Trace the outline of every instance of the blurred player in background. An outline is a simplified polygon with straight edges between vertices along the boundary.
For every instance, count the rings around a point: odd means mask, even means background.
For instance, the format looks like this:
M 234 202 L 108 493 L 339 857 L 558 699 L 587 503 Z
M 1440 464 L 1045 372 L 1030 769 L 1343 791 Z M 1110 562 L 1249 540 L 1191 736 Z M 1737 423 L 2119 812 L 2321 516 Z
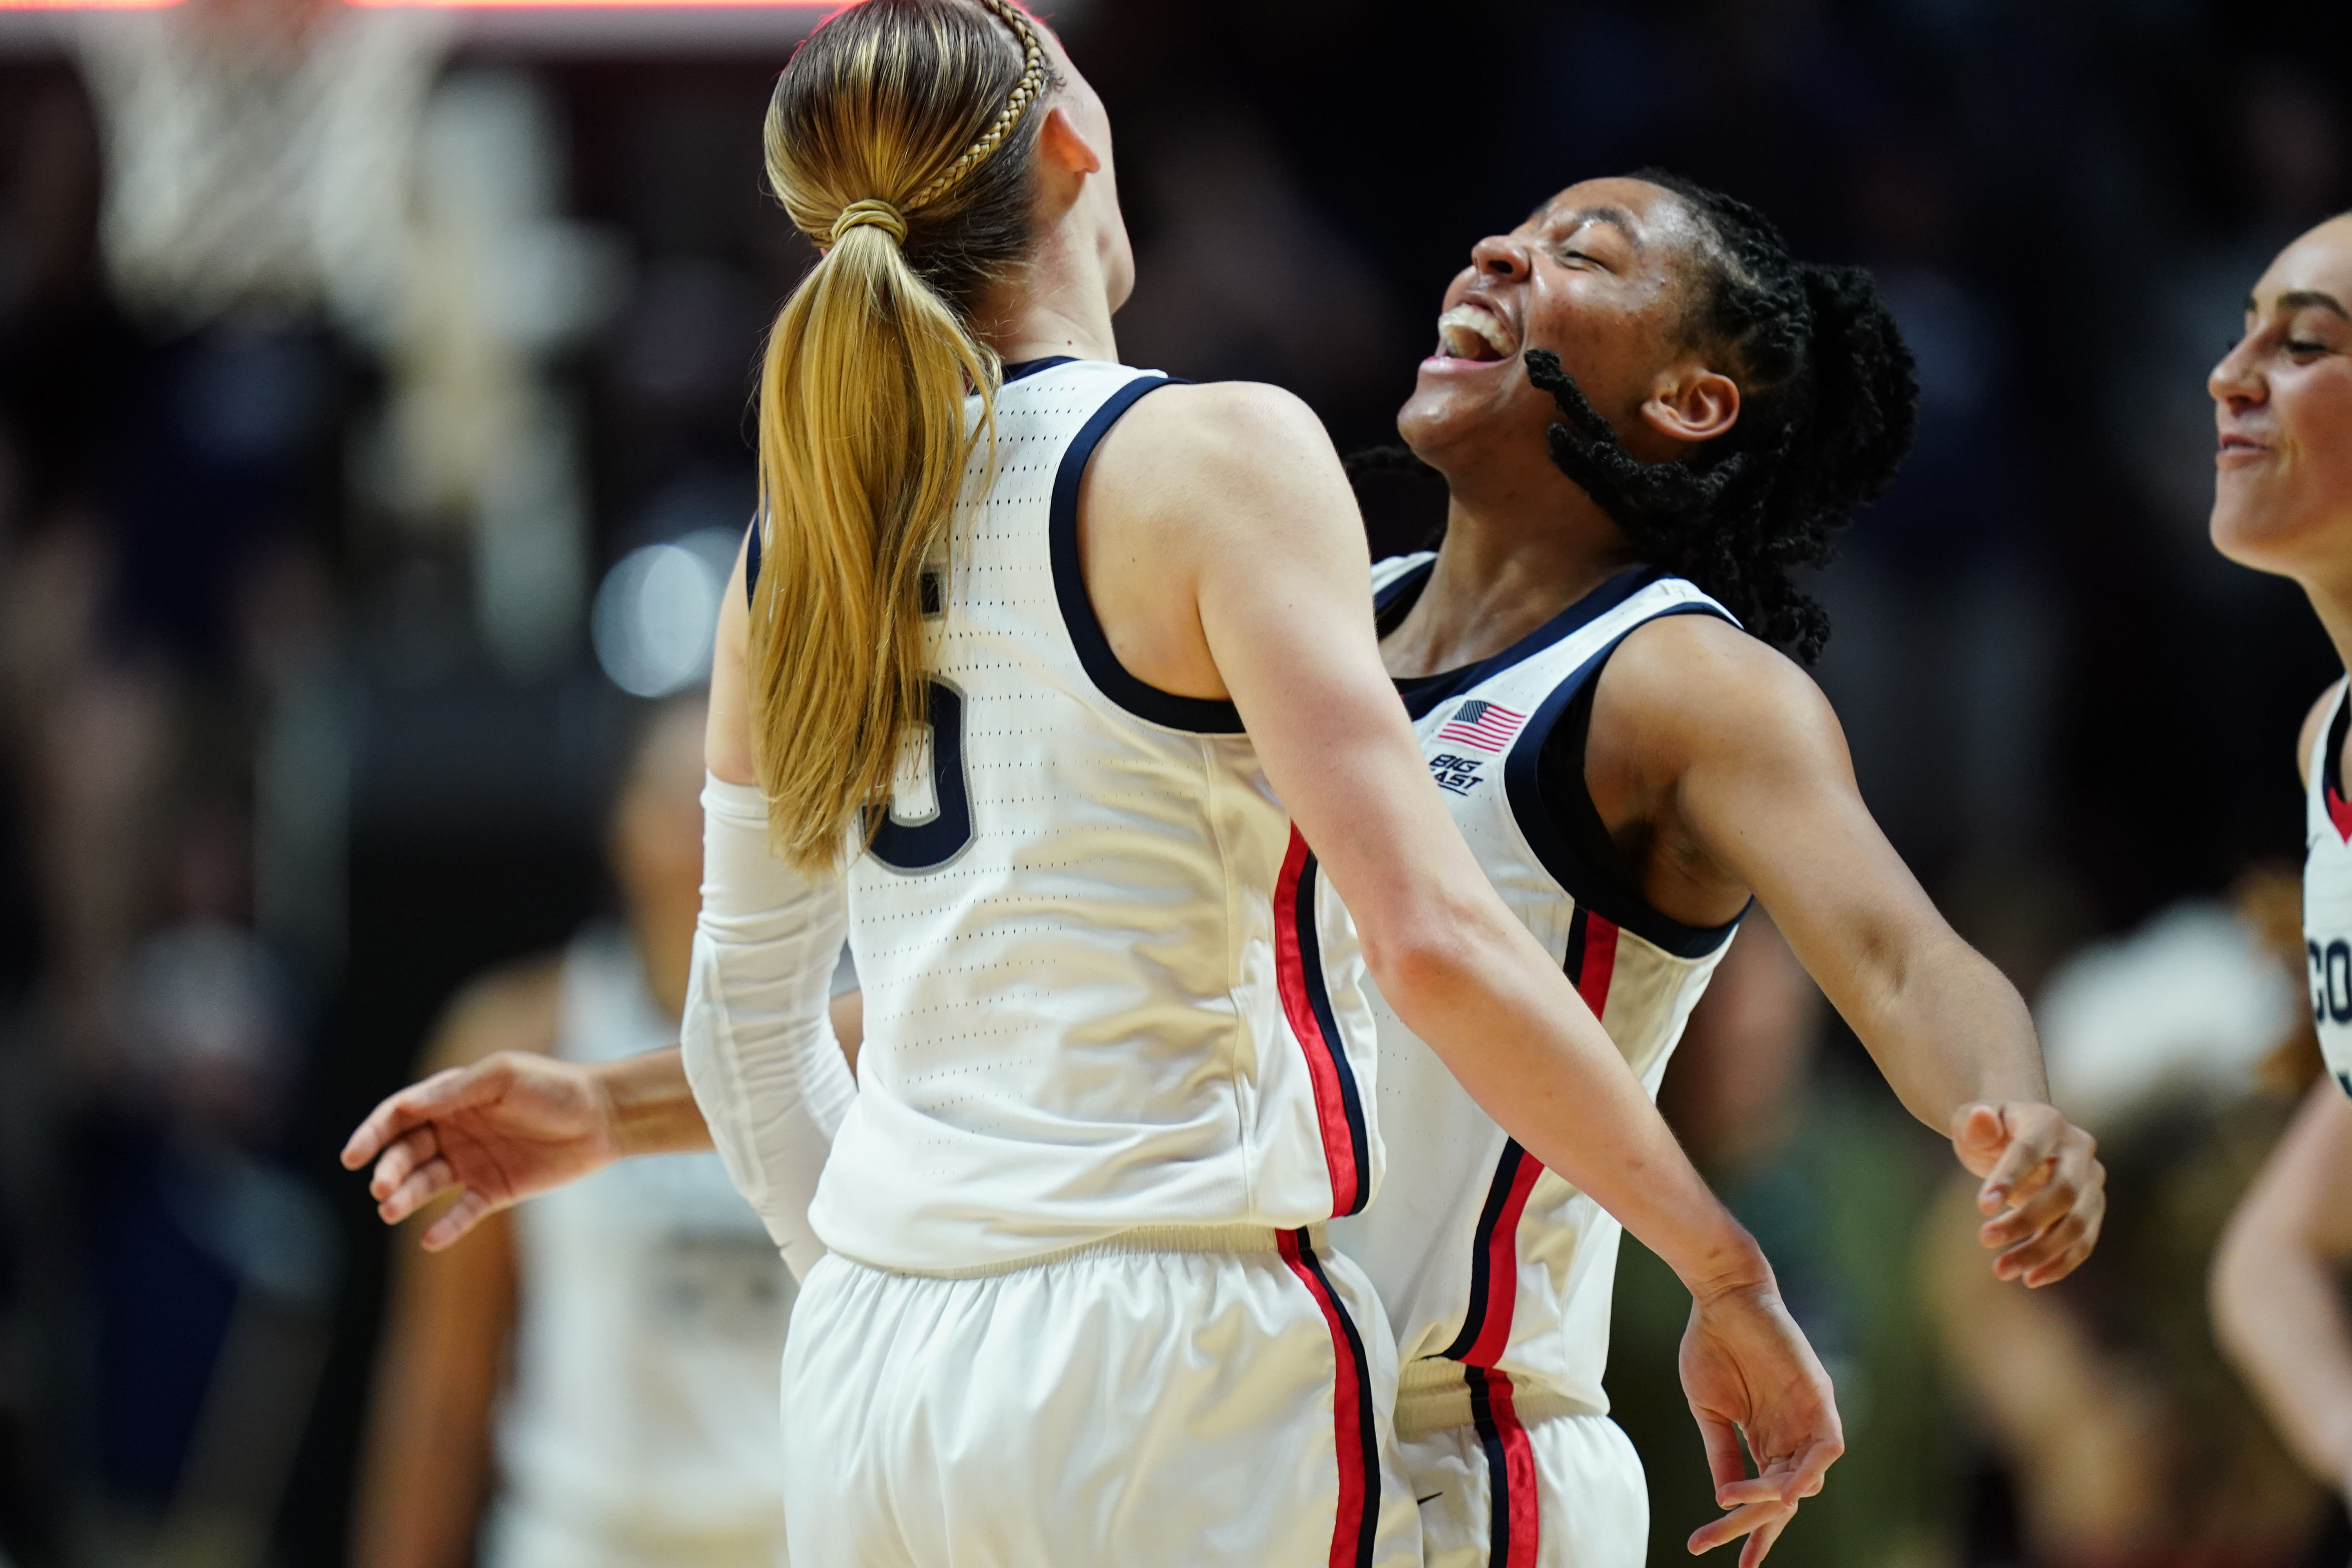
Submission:
M 2042 1286 L 2067 1274 L 2095 1245 L 2105 1205 L 2091 1140 L 2051 1107 L 2030 1017 L 2012 987 L 1945 924 L 1860 800 L 1836 719 L 1795 662 L 1819 651 L 1827 623 L 1787 573 L 1826 559 L 1831 534 L 1885 488 L 1908 447 L 1916 416 L 1911 359 L 1866 273 L 1798 262 L 1762 215 L 1731 199 L 1656 173 L 1571 186 L 1510 233 L 1481 240 L 1446 295 L 1435 350 L 1398 423 L 1413 453 L 1444 475 L 1452 499 L 1441 550 L 1378 566 L 1383 650 L 1452 810 L 1493 883 L 1559 962 L 1651 1090 L 1750 900 L 1759 898 L 1916 1117 L 1947 1135 L 1975 1175 L 1997 1275 Z M 1638 1457 L 1605 1413 L 1607 1324 L 1619 1227 L 1567 1181 L 1540 1166 L 1454 1087 L 1402 1023 L 1383 1010 L 1381 1092 L 1395 1172 L 1380 1205 L 1334 1233 L 1375 1279 L 1401 1335 L 1399 1428 L 1433 1565 L 1637 1564 L 1647 1552 L 1646 1497 Z M 1737 1451 L 1717 1451 L 1717 1479 L 1738 1474 Z
M 1506 1126 L 1644 1237 L 1694 1289 L 1685 1383 L 1717 1453 L 1753 1448 L 1762 1475 L 1728 1482 L 1701 1546 L 1748 1535 L 1750 1563 L 1842 1447 L 1825 1377 L 1787 1318 L 1760 1253 L 1699 1180 L 1566 976 L 1492 892 L 1445 813 L 1377 654 L 1360 521 L 1321 427 L 1295 398 L 1239 384 L 1185 386 L 1118 364 L 1110 319 L 1133 280 L 1102 103 L 1042 27 L 1002 0 L 867 0 L 819 27 L 779 81 L 768 142 L 772 180 L 798 226 L 828 248 L 778 318 L 762 388 L 763 519 L 720 623 L 708 755 L 704 902 L 682 1052 L 592 1078 L 513 1057 L 394 1096 L 352 1139 L 390 1220 L 453 1184 L 468 1187 L 425 1239 L 625 1152 L 714 1142 L 790 1259 L 809 1264 L 786 1356 L 786 1511 L 794 1559 L 813 1563 L 1418 1563 L 1416 1510 L 1392 1470 L 1393 1343 L 1361 1273 L 1323 1244 L 1318 1222 L 1367 1203 L 1381 1173 L 1365 970 Z M 865 982 L 868 1045 L 853 1094 L 824 1017 L 825 982 L 845 925 Z
M 2352 1499 L 2352 1318 L 2345 1299 L 2346 1267 L 2352 1262 L 2352 795 L 2345 783 L 2352 710 L 2339 679 L 2313 706 L 2295 747 L 2307 804 L 2303 924 L 2315 1021 L 2326 1070 L 2231 1226 L 2216 1258 L 2212 1290 L 2217 1331 L 2294 1449 L 2327 1484 Z M 2280 252 L 2247 298 L 2245 333 L 2210 374 L 2219 439 L 2211 535 L 2218 550 L 2236 563 L 2294 579 L 2305 592 L 2347 668 L 2352 670 L 2352 215 L 2324 222 Z
M 379 1363 L 352 1562 L 359 1568 L 776 1568 L 784 1562 L 776 1374 L 793 1290 L 789 1272 L 713 1154 L 678 1153 L 627 1163 L 487 1221 L 455 1248 L 430 1254 L 403 1248 Z M 674 1040 L 687 990 L 700 872 L 701 697 L 656 709 L 643 727 L 614 807 L 607 843 L 625 923 L 590 925 L 563 951 L 489 973 L 457 998 L 425 1056 L 429 1068 L 461 1067 L 501 1050 L 532 1051 L 582 1065 L 627 1058 Z

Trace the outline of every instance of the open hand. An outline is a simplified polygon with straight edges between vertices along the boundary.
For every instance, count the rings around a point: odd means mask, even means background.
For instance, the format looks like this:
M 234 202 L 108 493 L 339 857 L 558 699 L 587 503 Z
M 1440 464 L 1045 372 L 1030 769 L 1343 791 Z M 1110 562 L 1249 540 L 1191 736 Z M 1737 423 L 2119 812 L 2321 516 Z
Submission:
M 457 1189 L 458 1199 L 427 1228 L 422 1242 L 427 1251 L 438 1251 L 453 1244 L 484 1217 L 530 1195 L 565 1184 L 622 1157 L 609 1095 L 588 1068 L 538 1054 L 509 1051 L 434 1075 L 383 1100 L 354 1132 L 341 1155 L 347 1170 L 375 1161 L 370 1189 L 383 1222 L 395 1225 L 440 1194 Z
M 1979 1242 L 1999 1253 L 1992 1265 L 1996 1277 L 2037 1288 L 2063 1279 L 2092 1253 L 2103 1225 L 2105 1203 L 2104 1167 L 2095 1157 L 2095 1140 L 2046 1102 L 2024 1100 L 1964 1105 L 1952 1117 L 1954 1151 L 1963 1167 L 1982 1179 L 1977 1206 L 1988 1218 L 1979 1230 Z
M 1828 1467 L 1843 1452 L 1843 1434 L 1829 1377 L 1768 1279 L 1759 1285 L 1744 1285 L 1696 1299 L 1680 1352 L 1681 1381 L 1704 1441 L 1718 1504 L 1728 1512 L 1693 1533 L 1687 1545 L 1694 1555 L 1745 1535 L 1738 1568 L 1758 1568 L 1803 1499 L 1819 1493 Z M 1759 1473 L 1749 1477 L 1741 1445 L 1743 1436 Z

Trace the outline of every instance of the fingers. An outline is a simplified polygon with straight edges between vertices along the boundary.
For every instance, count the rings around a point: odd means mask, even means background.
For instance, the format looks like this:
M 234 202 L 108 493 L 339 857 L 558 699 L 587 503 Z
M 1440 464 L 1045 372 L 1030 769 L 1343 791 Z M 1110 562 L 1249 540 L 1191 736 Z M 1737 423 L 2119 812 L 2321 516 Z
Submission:
M 483 1219 L 501 1206 L 475 1190 L 468 1189 L 426 1230 L 421 1244 L 428 1253 L 444 1250 L 461 1238 Z
M 2058 1148 L 2046 1167 L 2049 1173 L 2037 1190 L 2016 1199 L 2013 1208 L 1979 1227 L 1979 1241 L 2000 1253 L 1993 1266 L 1997 1279 L 2021 1279 L 2033 1288 L 2057 1281 L 2081 1265 L 2095 1245 L 2105 1213 L 2104 1168 L 2093 1155 L 2096 1144 L 2085 1131 L 2060 1121 Z
M 381 1204 L 417 1168 L 440 1152 L 436 1129 L 428 1123 L 402 1135 L 379 1156 L 370 1180 L 369 1194 Z
M 1758 1568 L 1794 1515 L 1793 1506 L 1787 1516 L 1759 1528 L 1749 1535 L 1740 1557 L 1741 1568 Z
M 1693 1555 L 1702 1554 L 1720 1545 L 1769 1526 L 1777 1526 L 1793 1512 L 1793 1506 L 1775 1500 L 1746 1505 L 1701 1527 L 1689 1537 L 1687 1546 Z M 1742 1563 L 1748 1561 L 1743 1552 Z
M 2037 1191 L 2020 1198 L 2011 1209 L 1979 1226 L 1979 1236 L 1982 1246 L 1997 1250 L 2006 1249 L 2048 1230 L 2074 1211 L 2082 1193 L 2074 1182 L 2054 1174 L 2042 1183 Z
M 1772 1466 L 1770 1471 L 1780 1481 L 1782 1500 L 1793 1507 L 1798 1500 L 1818 1494 L 1824 1483 L 1827 1470 L 1843 1452 L 1843 1437 L 1832 1436 L 1815 1439 L 1801 1451 L 1792 1464 Z
M 1726 1495 L 1749 1483 L 1746 1456 L 1734 1424 L 1695 1408 L 1693 1414 L 1700 1430 L 1711 1477 L 1717 1487 L 1717 1500 L 1720 1506 L 1728 1507 L 1741 1500 Z
M 1996 1273 L 2007 1267 L 2030 1288 L 2039 1288 L 2063 1279 L 2086 1260 L 2095 1247 L 2103 1226 L 2105 1207 L 2103 1182 L 2090 1188 L 2071 1212 L 2048 1231 L 2020 1245 L 1996 1259 Z
M 2003 1130 L 2006 1140 L 1980 1188 L 1978 1200 L 1980 1212 L 1991 1215 L 2014 1205 L 2046 1183 L 2050 1163 L 2058 1153 L 2058 1142 L 2068 1125 L 2051 1107 L 2023 1103 L 1971 1109 L 1967 1130 L 1977 1131 L 1987 1114 Z
M 1715 1500 L 1719 1508 L 1729 1509 L 1752 1503 L 1786 1501 L 1782 1481 L 1774 1476 L 1759 1475 L 1721 1485 L 1716 1489 Z
M 1988 1175 L 2007 1144 L 2009 1134 L 1999 1108 L 1990 1103 L 1975 1103 L 1956 1110 L 1952 1140 L 1957 1157 L 1972 1174 Z
M 379 1216 L 387 1224 L 397 1224 L 442 1194 L 457 1185 L 457 1181 L 447 1161 L 436 1155 L 428 1160 L 400 1182 L 378 1205 Z
M 443 1108 L 445 1098 L 465 1075 L 463 1069 L 451 1068 L 439 1072 L 382 1100 L 353 1132 L 340 1155 L 345 1169 L 357 1170 L 375 1157 L 391 1142 L 428 1121 Z

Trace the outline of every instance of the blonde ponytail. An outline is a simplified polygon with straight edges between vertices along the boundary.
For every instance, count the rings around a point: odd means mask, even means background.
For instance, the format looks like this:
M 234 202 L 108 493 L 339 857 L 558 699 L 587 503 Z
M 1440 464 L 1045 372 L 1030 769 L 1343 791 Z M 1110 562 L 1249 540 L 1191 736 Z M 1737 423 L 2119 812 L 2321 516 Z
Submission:
M 923 575 L 940 565 L 974 443 L 994 437 L 990 410 L 1002 366 L 969 326 L 982 294 L 1016 267 L 1033 242 L 1031 168 L 1038 118 L 1025 112 L 1046 89 L 1046 66 L 1034 26 L 1003 0 L 865 0 L 818 28 L 779 80 L 766 131 L 769 180 L 798 226 L 826 251 L 783 304 L 767 342 L 759 404 L 762 563 L 754 593 L 749 651 L 753 748 L 777 851 L 803 870 L 830 868 L 871 832 L 900 761 L 927 712 Z M 967 428 L 966 394 L 981 394 L 981 421 Z

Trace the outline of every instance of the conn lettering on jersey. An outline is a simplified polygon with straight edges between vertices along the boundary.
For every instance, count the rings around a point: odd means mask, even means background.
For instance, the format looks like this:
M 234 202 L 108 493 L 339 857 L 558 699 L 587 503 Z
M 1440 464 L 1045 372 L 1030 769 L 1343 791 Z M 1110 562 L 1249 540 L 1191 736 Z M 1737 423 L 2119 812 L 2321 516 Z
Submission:
M 2352 710 L 2339 686 L 2331 715 L 2307 763 L 2306 852 L 2304 882 L 2304 921 L 2313 1017 L 2327 1071 L 2348 1096 L 2352 1096 L 2352 805 L 2347 805 L 2341 762 Z

